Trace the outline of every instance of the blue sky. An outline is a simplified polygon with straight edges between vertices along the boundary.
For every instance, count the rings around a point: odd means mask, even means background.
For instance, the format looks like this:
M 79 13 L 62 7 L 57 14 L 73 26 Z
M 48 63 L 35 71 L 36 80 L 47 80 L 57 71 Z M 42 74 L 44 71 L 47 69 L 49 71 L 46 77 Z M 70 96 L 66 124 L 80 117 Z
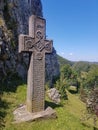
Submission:
M 48 39 L 53 39 L 54 43 L 53 43 L 56 50 L 58 54 L 64 57 L 69 60 L 76 61 L 97 61 L 98 63 L 98 0 L 42 0 L 43 10 L 43 15 L 46 20 L 47 25 L 46 26 L 46 34 Z

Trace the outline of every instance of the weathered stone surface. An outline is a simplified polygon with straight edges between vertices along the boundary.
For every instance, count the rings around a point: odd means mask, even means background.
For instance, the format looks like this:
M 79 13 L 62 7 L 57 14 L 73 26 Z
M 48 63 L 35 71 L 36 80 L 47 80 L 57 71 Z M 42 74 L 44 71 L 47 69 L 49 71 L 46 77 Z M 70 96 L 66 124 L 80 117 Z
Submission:
M 27 53 L 18 55 L 18 36 L 20 33 L 24 34 L 28 34 L 28 20 L 30 15 L 34 14 L 41 17 L 43 16 L 42 9 L 41 1 L 39 0 L 30 0 L 28 3 L 28 0 L 9 0 L 3 1 L 1 0 L 0 3 L 0 28 L 1 28 L 2 25 L 5 29 L 1 29 L 2 30 L 3 30 L 3 34 L 0 33 L 0 37 L 2 38 L 3 42 L 2 55 L 0 55 L 0 62 L 2 59 L 4 66 L 4 72 L 7 74 L 8 71 L 17 72 L 23 79 L 26 78 L 28 68 L 29 60 L 29 56 Z M 53 49 L 53 51 L 51 55 L 50 56 L 46 55 L 46 82 L 48 82 L 49 80 L 51 87 L 52 85 L 53 78 L 54 78 L 59 75 L 59 65 L 58 63 L 55 49 Z M 21 66 L 22 70 L 20 72 L 19 69 Z M 2 67 L 1 69 L 0 71 L 2 71 Z M 2 5 L 1 3 L 2 1 Z M 3 77 L 2 75 L 1 77 Z
M 59 91 L 55 88 L 51 88 L 51 89 L 47 91 L 48 96 L 53 102 L 57 104 L 60 103 L 60 96 Z
M 51 107 L 49 107 L 45 110 L 40 112 L 32 113 L 31 113 L 26 110 L 26 106 L 24 105 L 18 108 L 13 112 L 14 116 L 14 122 L 12 123 L 16 123 L 27 122 L 25 121 L 29 122 L 27 121 L 33 121 L 44 118 L 46 119 L 47 118 L 57 118 L 56 113 Z
M 41 17 L 43 16 L 42 12 L 42 8 L 41 1 L 39 0 L 29 0 L 31 1 L 25 0 L 15 0 L 11 1 L 13 0 L 8 0 L 8 3 L 10 7 L 9 10 L 9 12 L 14 20 L 18 23 L 17 29 L 17 33 L 19 34 L 22 33 L 26 34 L 28 31 L 28 21 L 29 17 L 33 14 Z
M 44 106 L 45 90 L 44 86 L 45 84 L 45 53 L 51 53 L 52 51 L 52 41 L 47 40 L 45 39 L 46 31 L 46 23 L 45 19 L 42 18 L 35 15 L 32 15 L 29 19 L 29 35 L 25 35 L 21 34 L 19 37 L 19 52 L 26 52 L 31 53 L 30 62 L 28 72 L 28 76 L 27 93 L 27 110 L 30 112 L 38 112 L 44 110 L 45 104 Z

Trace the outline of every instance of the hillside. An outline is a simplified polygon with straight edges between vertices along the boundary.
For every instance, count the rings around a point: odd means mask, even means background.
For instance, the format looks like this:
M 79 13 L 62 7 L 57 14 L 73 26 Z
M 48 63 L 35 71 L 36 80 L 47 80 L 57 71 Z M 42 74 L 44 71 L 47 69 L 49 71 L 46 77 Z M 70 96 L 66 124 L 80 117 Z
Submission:
M 74 61 L 74 62 L 62 57 L 58 55 L 57 54 L 58 61 L 60 65 L 60 67 L 65 66 L 63 65 L 68 64 L 72 66 L 77 72 L 78 70 L 82 71 L 80 70 L 84 71 L 88 71 L 90 67 L 92 67 L 94 65 L 98 65 L 98 62 L 94 62 L 82 61 Z
M 16 107 L 17 108 L 20 104 L 24 104 L 26 99 L 26 85 L 21 85 L 16 87 L 16 90 L 12 91 L 7 92 L 9 91 L 3 93 L 0 104 L 0 129 L 5 130 L 47 130 L 45 129 L 50 130 L 92 130 L 93 128 L 93 124 L 92 120 L 81 122 L 81 120 L 82 116 L 85 111 L 85 104 L 82 103 L 79 98 L 78 95 L 73 95 L 68 92 L 67 91 L 68 96 L 68 100 L 67 101 L 63 101 L 60 105 L 57 105 L 53 103 L 49 100 L 47 100 L 47 103 L 56 110 L 57 116 L 58 118 L 56 119 L 40 120 L 32 122 L 28 122 L 17 124 L 12 124 L 13 118 L 13 114 L 12 114 Z
M 68 64 L 72 66 L 72 65 L 75 63 L 64 58 L 59 55 L 57 55 L 58 63 L 59 61 L 60 66 L 62 66 L 66 64 Z

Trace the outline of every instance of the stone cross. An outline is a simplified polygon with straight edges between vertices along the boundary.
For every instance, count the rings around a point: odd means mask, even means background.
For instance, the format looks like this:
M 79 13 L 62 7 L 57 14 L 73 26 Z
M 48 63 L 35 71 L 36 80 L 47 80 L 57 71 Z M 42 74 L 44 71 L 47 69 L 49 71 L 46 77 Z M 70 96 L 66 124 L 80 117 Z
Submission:
M 38 17 L 34 15 L 32 15 L 29 20 L 29 35 L 25 35 L 21 34 L 19 37 L 19 52 L 27 52 L 31 54 L 30 60 L 28 72 L 27 89 L 27 100 L 26 105 L 27 111 L 32 112 L 39 112 L 44 110 L 45 104 L 45 90 L 44 86 L 45 78 L 45 53 L 51 53 L 52 51 L 52 41 L 46 40 L 46 22 L 44 18 Z

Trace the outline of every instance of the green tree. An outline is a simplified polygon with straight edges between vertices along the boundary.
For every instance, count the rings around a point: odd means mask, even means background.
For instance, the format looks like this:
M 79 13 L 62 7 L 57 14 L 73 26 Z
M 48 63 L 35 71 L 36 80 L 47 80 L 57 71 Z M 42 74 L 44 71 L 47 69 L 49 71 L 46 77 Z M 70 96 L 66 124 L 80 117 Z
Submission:
M 81 62 L 77 62 L 73 65 L 73 69 L 79 74 L 82 72 L 80 71 L 87 72 L 88 72 L 90 68 L 90 63 L 88 62 L 79 61 Z
M 98 86 L 98 65 L 93 65 L 88 73 L 87 77 L 84 83 L 85 87 L 91 88 L 93 88 L 91 87 L 95 85 L 95 81 Z
M 79 86 L 78 82 L 77 73 L 70 65 L 67 64 L 65 65 L 61 68 L 61 72 L 60 77 L 62 80 L 60 81 L 65 81 L 66 82 L 65 87 L 68 88 L 71 86 L 77 87 L 76 88 L 78 93 L 78 88 L 79 88 L 78 84 Z
M 61 68 L 61 76 L 62 74 L 64 79 L 68 79 L 71 78 L 72 72 L 71 66 L 67 64 L 65 65 Z

